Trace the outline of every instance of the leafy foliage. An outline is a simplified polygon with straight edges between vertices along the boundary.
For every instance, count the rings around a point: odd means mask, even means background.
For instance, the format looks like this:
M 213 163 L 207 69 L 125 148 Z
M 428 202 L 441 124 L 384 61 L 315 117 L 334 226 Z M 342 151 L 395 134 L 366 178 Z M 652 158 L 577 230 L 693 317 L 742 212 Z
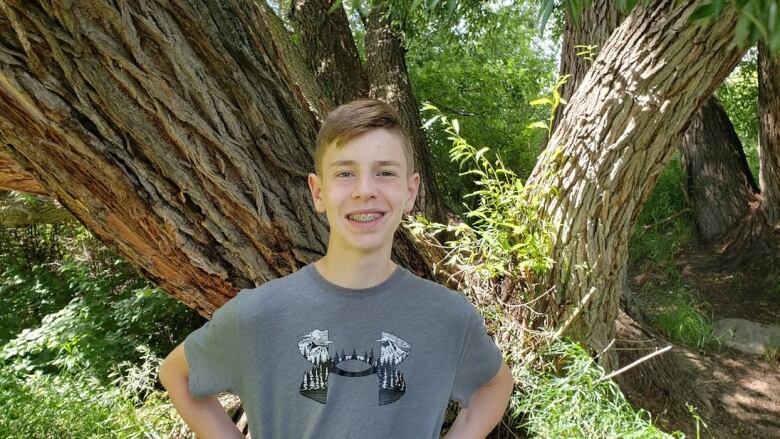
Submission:
M 758 175 L 759 164 L 758 151 L 758 84 L 757 61 L 757 51 L 755 47 L 749 50 L 735 69 L 718 89 L 717 94 L 737 133 L 744 148 L 749 166 L 754 176 Z
M 520 4 L 471 11 L 464 19 L 451 26 L 445 20 L 431 23 L 416 22 L 407 35 L 407 63 L 416 97 L 422 102 L 430 102 L 449 118 L 458 119 L 463 130 L 469 133 L 470 142 L 480 147 L 487 146 L 505 158 L 505 165 L 523 179 L 530 174 L 536 160 L 544 134 L 537 130 L 528 128 L 529 123 L 546 117 L 544 109 L 530 105 L 528 101 L 543 93 L 554 78 L 555 64 L 554 51 L 543 46 L 541 38 L 532 21 L 534 10 L 530 5 Z M 457 165 L 449 159 L 450 141 L 445 133 L 428 128 L 426 133 L 440 187 L 446 187 L 445 201 L 449 208 L 459 214 L 463 212 L 461 202 L 466 194 L 476 189 L 473 179 L 460 177 Z M 469 207 L 474 208 L 476 199 L 472 198 Z
M 141 346 L 140 351 L 143 355 L 143 363 L 137 366 L 121 367 L 113 373 L 111 385 L 103 384 L 90 375 L 82 373 L 66 373 L 54 375 L 39 372 L 32 374 L 23 374 L 8 368 L 0 368 L 0 397 L 3 401 L 3 408 L 0 412 L 0 437 L 11 438 L 134 438 L 182 437 L 183 424 L 164 393 L 154 388 L 160 360 Z
M 557 341 L 550 345 L 541 355 L 542 370 L 536 370 L 526 365 L 518 366 L 519 386 L 524 391 L 514 396 L 510 404 L 513 417 L 519 418 L 521 423 L 535 438 L 661 438 L 684 437 L 681 433 L 666 434 L 653 425 L 649 413 L 642 410 L 635 411 L 613 380 L 605 379 L 606 373 L 580 345 L 567 341 Z
M 445 231 L 453 233 L 456 239 L 448 243 L 451 247 L 448 263 L 474 265 L 484 276 L 493 277 L 520 273 L 527 279 L 538 277 L 551 268 L 553 262 L 550 257 L 552 241 L 552 232 L 550 224 L 539 216 L 538 206 L 528 196 L 522 181 L 510 170 L 506 168 L 498 156 L 493 164 L 486 156 L 490 151 L 486 146 L 478 150 L 469 144 L 460 134 L 460 125 L 458 119 L 449 119 L 433 106 L 427 103 L 423 109 L 436 113 L 425 125 L 440 123 L 452 144 L 449 157 L 462 169 L 467 163 L 469 168 L 459 174 L 475 176 L 478 189 L 465 196 L 478 198 L 477 208 L 468 208 L 465 217 L 471 223 L 447 224 L 429 223 L 425 218 L 421 217 L 406 225 L 416 233 L 428 232 L 433 235 Z
M 4 297 L 5 298 L 23 297 L 10 303 L 12 310 L 25 307 L 25 303 L 53 292 L 59 295 L 57 301 L 70 297 L 66 306 L 43 317 L 39 325 L 25 328 L 0 349 L 0 359 L 18 370 L 31 373 L 37 370 L 51 372 L 63 370 L 74 371 L 88 370 L 96 376 L 105 379 L 113 362 L 138 360 L 134 347 L 141 344 L 151 345 L 156 353 L 169 352 L 178 341 L 172 338 L 173 331 L 168 322 L 193 327 L 199 319 L 160 290 L 153 287 L 127 267 L 93 273 L 74 260 L 66 260 L 48 275 L 55 287 L 44 284 L 25 285 L 35 294 Z M 17 269 L 13 282 L 17 288 L 25 282 L 19 283 L 21 270 Z M 35 274 L 47 269 L 39 267 L 31 272 Z M 40 276 L 31 280 L 39 281 Z
M 676 152 L 658 179 L 652 193 L 641 212 L 629 243 L 629 256 L 630 262 L 649 261 L 659 264 L 664 264 L 673 260 L 676 253 L 685 245 L 691 242 L 695 236 L 695 229 L 692 218 L 683 194 L 683 189 L 686 177 L 681 165 L 679 156 Z
M 171 437 L 172 428 L 180 428 L 180 422 L 163 392 L 156 388 L 159 356 L 169 352 L 181 336 L 202 325 L 203 319 L 150 284 L 133 269 L 79 226 L 59 227 L 36 225 L 18 229 L 0 229 L 0 371 L 0 397 L 3 401 L 0 417 L 0 437 L 18 438 L 27 437 L 85 438 L 90 437 Z

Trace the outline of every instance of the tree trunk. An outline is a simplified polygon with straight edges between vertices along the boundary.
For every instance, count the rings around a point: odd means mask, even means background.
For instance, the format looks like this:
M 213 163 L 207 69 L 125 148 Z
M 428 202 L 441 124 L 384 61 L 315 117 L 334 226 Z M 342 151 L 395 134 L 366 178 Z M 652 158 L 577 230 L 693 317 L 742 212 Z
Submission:
M 299 37 L 309 65 L 320 89 L 327 93 L 333 107 L 366 95 L 367 87 L 362 67 L 344 8 L 340 5 L 331 11 L 334 0 L 295 0 L 290 13 L 290 18 L 296 33 Z
M 405 51 L 400 32 L 393 27 L 384 1 L 378 1 L 371 10 L 367 20 L 365 41 L 366 63 L 366 71 L 369 84 L 369 96 L 391 104 L 398 110 L 404 128 L 410 136 L 415 154 L 416 167 L 421 177 L 421 184 L 414 210 L 422 212 L 431 220 L 439 222 L 446 222 L 446 210 L 436 182 L 431 157 L 419 115 L 419 107 L 412 90 L 405 61 Z
M 584 342 L 594 353 L 602 350 L 615 335 L 615 321 L 618 314 L 618 289 L 627 259 L 628 240 L 636 220 L 660 173 L 684 134 L 690 117 L 734 67 L 745 51 L 732 46 L 737 10 L 728 7 L 719 18 L 706 27 L 689 21 L 690 14 L 706 1 L 677 2 L 673 0 L 660 0 L 647 7 L 638 6 L 612 34 L 574 95 L 528 181 L 532 188 L 530 196 L 542 199 L 541 209 L 554 223 L 552 258 L 557 262 L 545 282 L 556 291 L 556 299 L 547 312 L 561 321 L 571 320 L 568 335 Z M 600 362 L 608 367 L 614 366 L 616 357 L 612 354 L 600 356 Z
M 238 291 L 290 273 L 325 253 L 327 236 L 326 217 L 314 213 L 305 177 L 313 168 L 312 151 L 322 99 L 310 97 L 312 83 L 297 54 L 290 51 L 288 35 L 264 4 L 231 0 L 182 4 L 166 2 L 124 3 L 114 7 L 100 2 L 72 9 L 69 2 L 9 2 L 0 14 L 0 127 L 9 155 L 31 173 L 96 236 L 139 266 L 145 275 L 187 305 L 208 316 Z M 436 249 L 413 245 L 408 233 L 402 229 L 393 255 L 396 261 L 430 278 L 429 260 L 436 256 Z
M 687 193 L 700 237 L 706 240 L 712 240 L 733 228 L 750 209 L 749 202 L 756 202 L 758 189 L 748 165 L 741 142 L 728 116 L 716 98 L 712 95 L 694 116 L 682 142 L 683 167 L 687 176 Z
M 758 57 L 759 107 L 759 151 L 760 163 L 759 178 L 763 202 L 763 210 L 770 225 L 774 227 L 780 227 L 780 57 L 771 54 L 763 44 L 759 44 Z
M 576 54 L 584 49 L 574 46 L 595 46 L 595 52 L 598 53 L 611 34 L 624 18 L 620 11 L 616 8 L 613 0 L 594 0 L 582 12 L 576 22 L 568 10 L 565 14 L 564 30 L 562 42 L 559 76 L 571 75 L 559 91 L 562 98 L 568 102 L 592 65 L 592 61 Z M 553 131 L 561 118 L 566 105 L 561 105 L 556 110 L 553 126 Z

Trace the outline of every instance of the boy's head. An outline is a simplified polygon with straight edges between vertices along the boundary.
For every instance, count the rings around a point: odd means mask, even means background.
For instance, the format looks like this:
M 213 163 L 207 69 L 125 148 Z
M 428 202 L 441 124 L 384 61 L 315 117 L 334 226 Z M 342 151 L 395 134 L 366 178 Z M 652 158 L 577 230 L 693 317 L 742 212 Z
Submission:
M 315 172 L 322 177 L 324 154 L 330 148 L 341 148 L 353 138 L 371 130 L 383 128 L 397 135 L 401 141 L 406 162 L 406 173 L 408 177 L 414 173 L 415 165 L 411 142 L 407 134 L 403 131 L 398 114 L 393 107 L 381 101 L 369 99 L 359 99 L 340 106 L 330 112 L 321 127 L 316 140 L 314 159 L 315 159 Z
M 350 256 L 385 255 L 389 259 L 394 234 L 402 219 L 403 213 L 412 211 L 421 178 L 415 173 L 410 142 L 399 125 L 399 119 L 393 108 L 381 102 L 372 100 L 359 100 L 341 106 L 330 113 L 319 132 L 315 154 L 316 173 L 309 174 L 308 181 L 316 211 L 327 215 L 330 231 L 328 255 L 346 261 Z

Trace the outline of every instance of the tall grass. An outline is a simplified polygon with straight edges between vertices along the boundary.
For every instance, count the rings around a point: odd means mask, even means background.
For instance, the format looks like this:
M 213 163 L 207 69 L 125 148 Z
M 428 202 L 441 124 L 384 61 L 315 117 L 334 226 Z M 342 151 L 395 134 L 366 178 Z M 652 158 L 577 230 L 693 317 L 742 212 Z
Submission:
M 518 366 L 516 372 L 522 393 L 514 395 L 512 403 L 513 415 L 519 419 L 522 426 L 535 438 L 649 438 L 665 438 L 684 437 L 681 433 L 668 434 L 655 427 L 648 412 L 634 409 L 613 381 L 605 378 L 606 373 L 580 345 L 569 341 L 559 341 L 552 344 L 542 355 L 542 370 L 535 370 L 527 366 Z

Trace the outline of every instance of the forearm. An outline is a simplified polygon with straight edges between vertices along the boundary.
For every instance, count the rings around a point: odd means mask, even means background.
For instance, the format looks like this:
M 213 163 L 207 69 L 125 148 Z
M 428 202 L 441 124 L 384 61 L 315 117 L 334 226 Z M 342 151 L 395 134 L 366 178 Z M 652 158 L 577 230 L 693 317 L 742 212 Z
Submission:
M 471 398 L 468 409 L 462 409 L 459 413 L 450 430 L 444 438 L 450 439 L 483 439 L 499 423 L 505 411 L 512 392 L 513 384 L 511 373 L 506 365 L 503 365 L 493 380 L 475 391 Z
M 167 377 L 162 384 L 166 389 L 176 410 L 199 439 L 226 438 L 244 439 L 243 435 L 234 424 L 220 403 L 217 397 L 213 396 L 202 399 L 195 399 L 189 391 L 188 376 Z

